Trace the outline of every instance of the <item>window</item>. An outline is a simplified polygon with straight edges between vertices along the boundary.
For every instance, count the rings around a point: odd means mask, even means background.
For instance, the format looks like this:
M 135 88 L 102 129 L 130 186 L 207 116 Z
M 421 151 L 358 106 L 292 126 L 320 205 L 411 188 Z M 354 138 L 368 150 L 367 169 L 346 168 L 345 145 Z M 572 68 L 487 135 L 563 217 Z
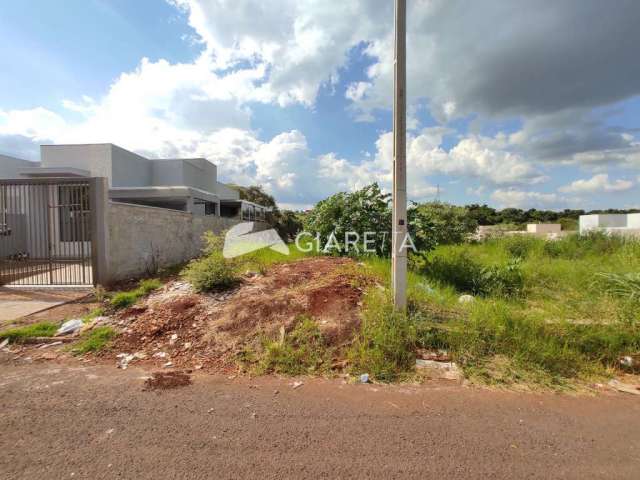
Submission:
M 60 242 L 70 242 L 89 241 L 91 232 L 89 200 L 89 187 L 85 185 L 62 185 L 58 187 L 58 203 L 57 207 L 60 237 Z

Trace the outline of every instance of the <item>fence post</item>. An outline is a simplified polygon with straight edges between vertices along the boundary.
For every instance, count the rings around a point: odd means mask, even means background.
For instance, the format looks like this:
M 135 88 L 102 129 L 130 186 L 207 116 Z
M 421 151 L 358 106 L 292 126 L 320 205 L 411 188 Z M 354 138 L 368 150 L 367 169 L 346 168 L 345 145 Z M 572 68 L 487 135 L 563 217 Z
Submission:
M 108 189 L 107 178 L 100 177 L 90 178 L 91 204 L 92 209 L 91 222 L 91 237 L 92 251 L 93 273 L 93 281 L 94 285 L 105 285 L 109 283 L 108 254 L 109 245 L 108 230 L 107 219 L 108 221 Z

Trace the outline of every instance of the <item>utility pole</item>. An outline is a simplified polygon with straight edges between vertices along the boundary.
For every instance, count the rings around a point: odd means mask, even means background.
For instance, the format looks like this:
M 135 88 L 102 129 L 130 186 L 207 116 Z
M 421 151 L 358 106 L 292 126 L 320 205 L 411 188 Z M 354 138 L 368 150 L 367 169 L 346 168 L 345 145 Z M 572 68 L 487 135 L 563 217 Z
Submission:
M 407 250 L 406 246 L 407 224 L 406 166 L 406 0 L 395 0 L 395 42 L 394 65 L 394 98 L 393 121 L 394 154 L 392 204 L 393 204 L 392 223 L 392 284 L 395 310 L 406 310 L 407 272 Z

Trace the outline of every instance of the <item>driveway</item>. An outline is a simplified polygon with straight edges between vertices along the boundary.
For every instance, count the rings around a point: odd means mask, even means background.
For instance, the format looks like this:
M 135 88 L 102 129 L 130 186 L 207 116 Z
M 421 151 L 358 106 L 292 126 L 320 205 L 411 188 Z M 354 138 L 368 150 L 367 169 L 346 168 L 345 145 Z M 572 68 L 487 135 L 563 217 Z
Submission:
M 14 320 L 64 303 L 69 301 L 78 299 L 87 295 L 88 290 L 25 290 L 12 288 L 0 287 L 0 322 L 4 322 Z
M 132 367 L 124 371 L 108 366 L 94 366 L 79 360 L 74 363 L 0 363 L 0 429 L 3 439 L 0 460 L 3 478 L 18 479 L 67 478 L 107 479 L 114 478 L 158 479 L 265 478 L 489 478 L 636 479 L 640 470 L 640 401 L 634 395 L 606 394 L 595 397 L 559 395 L 519 394 L 448 385 L 413 386 L 346 385 L 341 380 L 305 379 L 301 387 L 293 389 L 291 379 L 261 378 L 257 380 L 195 375 L 191 385 L 173 390 L 143 391 L 143 382 L 148 372 Z

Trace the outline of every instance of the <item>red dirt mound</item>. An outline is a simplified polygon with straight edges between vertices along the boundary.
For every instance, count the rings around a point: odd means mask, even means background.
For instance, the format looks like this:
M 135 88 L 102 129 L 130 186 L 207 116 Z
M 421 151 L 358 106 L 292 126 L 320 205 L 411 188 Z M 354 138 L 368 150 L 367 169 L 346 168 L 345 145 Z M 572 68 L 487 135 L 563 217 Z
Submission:
M 272 266 L 264 275 L 245 279 L 242 285 L 231 291 L 213 294 L 193 294 L 182 290 L 175 292 L 169 285 L 164 291 L 151 295 L 143 307 L 139 306 L 124 311 L 119 318 L 127 326 L 116 342 L 115 352 L 139 352 L 139 356 L 153 359 L 158 363 L 170 362 L 176 366 L 192 366 L 222 370 L 235 369 L 235 359 L 237 354 L 264 336 L 275 336 L 284 325 L 285 331 L 290 331 L 300 316 L 305 315 L 315 319 L 331 345 L 340 346 L 349 341 L 359 325 L 359 308 L 363 289 L 368 281 L 351 259 L 320 257 Z

